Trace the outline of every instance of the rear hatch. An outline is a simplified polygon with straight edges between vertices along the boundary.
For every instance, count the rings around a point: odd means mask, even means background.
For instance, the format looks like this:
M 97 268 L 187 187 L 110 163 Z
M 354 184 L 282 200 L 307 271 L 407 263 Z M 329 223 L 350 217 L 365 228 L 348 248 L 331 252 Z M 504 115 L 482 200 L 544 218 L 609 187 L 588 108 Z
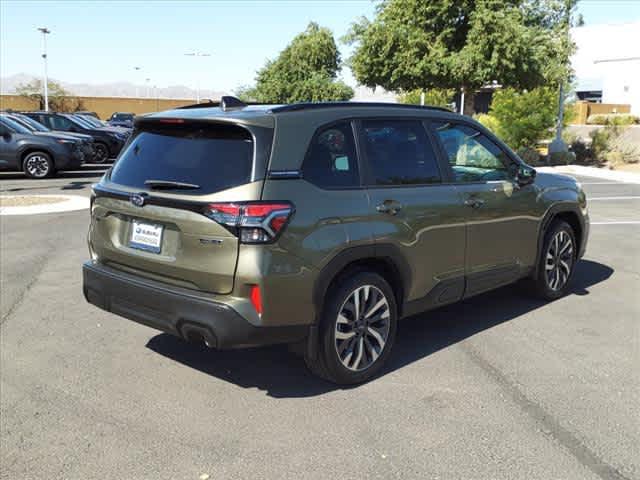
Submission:
M 216 221 L 211 214 L 211 205 L 234 205 L 240 202 L 259 200 L 272 138 L 272 128 L 207 121 L 192 121 L 180 119 L 149 119 L 139 124 L 132 138 L 112 169 L 94 189 L 95 195 L 92 208 L 92 222 L 89 238 L 93 256 L 108 266 L 162 282 L 202 291 L 225 294 L 232 292 L 239 247 L 238 233 L 223 222 Z

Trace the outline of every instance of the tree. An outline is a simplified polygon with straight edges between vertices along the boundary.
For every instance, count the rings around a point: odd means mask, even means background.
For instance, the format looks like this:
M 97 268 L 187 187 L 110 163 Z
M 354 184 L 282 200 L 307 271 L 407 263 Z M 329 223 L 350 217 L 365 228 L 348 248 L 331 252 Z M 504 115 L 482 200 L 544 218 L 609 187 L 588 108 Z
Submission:
M 573 7 L 577 0 L 384 0 L 379 6 L 374 21 L 363 18 L 353 26 L 345 40 L 356 45 L 350 64 L 357 81 L 370 87 L 381 86 L 388 90 L 407 91 L 415 89 L 446 88 L 462 89 L 465 93 L 465 113 L 469 113 L 469 106 L 473 106 L 473 92 L 478 88 L 494 81 L 503 86 L 524 90 L 559 81 L 565 73 L 571 48 L 566 36 L 561 35 L 565 6 Z
M 82 103 L 77 97 L 73 96 L 59 84 L 52 81 L 47 81 L 48 91 L 48 96 L 49 106 L 53 111 L 70 112 L 82 110 Z M 24 97 L 39 101 L 39 108 L 44 110 L 43 82 L 39 79 L 35 79 L 26 84 L 22 84 L 16 87 L 16 93 Z
M 305 31 L 296 36 L 275 60 L 269 60 L 265 66 L 258 72 L 254 89 L 241 87 L 241 95 L 247 99 L 265 103 L 287 103 L 305 101 L 349 100 L 354 94 L 353 90 L 341 81 L 336 80 L 341 67 L 340 55 L 331 31 L 312 22 Z

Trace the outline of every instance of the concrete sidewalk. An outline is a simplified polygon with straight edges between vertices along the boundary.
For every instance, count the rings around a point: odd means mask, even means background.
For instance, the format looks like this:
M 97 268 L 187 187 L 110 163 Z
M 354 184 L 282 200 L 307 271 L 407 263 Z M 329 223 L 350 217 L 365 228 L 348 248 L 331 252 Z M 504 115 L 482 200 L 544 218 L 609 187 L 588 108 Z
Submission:
M 630 172 L 610 170 L 603 168 L 591 167 L 576 165 L 565 165 L 567 166 L 543 167 L 536 167 L 536 170 L 541 172 L 562 173 L 592 177 L 619 182 L 640 184 L 640 174 Z

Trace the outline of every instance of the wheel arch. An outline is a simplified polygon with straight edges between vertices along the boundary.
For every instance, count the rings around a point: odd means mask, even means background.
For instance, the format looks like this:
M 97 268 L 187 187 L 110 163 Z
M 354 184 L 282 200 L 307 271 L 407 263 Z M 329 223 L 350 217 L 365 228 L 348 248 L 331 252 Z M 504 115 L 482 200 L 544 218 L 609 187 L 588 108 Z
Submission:
M 544 241 L 544 237 L 548 229 L 554 221 L 559 220 L 565 221 L 572 227 L 576 241 L 576 251 L 581 252 L 583 246 L 585 231 L 584 219 L 577 205 L 555 205 L 549 209 L 542 221 L 540 229 L 538 234 L 536 262 L 534 271 L 537 276 Z
M 316 312 L 316 324 L 321 314 L 325 297 L 336 280 L 358 271 L 372 271 L 382 276 L 389 284 L 394 293 L 399 316 L 401 316 L 406 293 L 410 287 L 411 275 L 411 267 L 397 247 L 389 244 L 375 244 L 348 248 L 339 253 L 322 268 L 314 284 L 313 301 Z

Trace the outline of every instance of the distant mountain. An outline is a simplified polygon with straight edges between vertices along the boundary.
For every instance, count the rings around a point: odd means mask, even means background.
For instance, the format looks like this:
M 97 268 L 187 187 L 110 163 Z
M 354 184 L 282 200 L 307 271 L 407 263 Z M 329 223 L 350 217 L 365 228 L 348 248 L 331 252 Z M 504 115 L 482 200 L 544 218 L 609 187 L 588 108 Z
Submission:
M 154 89 L 153 85 L 138 85 L 128 82 L 117 82 L 101 84 L 71 83 L 50 78 L 50 80 L 58 83 L 71 93 L 78 96 L 117 97 L 125 97 L 183 99 L 196 99 L 196 91 L 184 85 L 171 86 Z M 17 87 L 22 84 L 26 84 L 39 77 L 31 74 L 22 73 L 0 78 L 0 94 L 14 94 Z M 228 94 L 228 92 L 204 89 L 200 90 L 200 98 L 218 99 L 223 95 Z

